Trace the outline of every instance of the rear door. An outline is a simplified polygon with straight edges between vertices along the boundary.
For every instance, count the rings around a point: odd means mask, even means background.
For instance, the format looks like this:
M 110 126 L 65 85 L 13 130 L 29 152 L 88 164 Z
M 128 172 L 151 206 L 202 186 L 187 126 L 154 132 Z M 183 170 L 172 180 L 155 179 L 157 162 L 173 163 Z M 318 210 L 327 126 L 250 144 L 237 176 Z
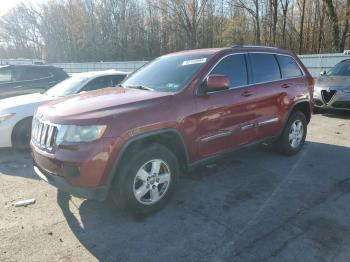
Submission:
M 280 67 L 275 54 L 271 53 L 249 53 L 249 60 L 254 90 L 256 97 L 254 104 L 256 119 L 254 131 L 254 139 L 258 141 L 267 138 L 276 136 L 281 129 L 283 120 L 282 118 L 285 114 L 285 112 L 288 108 L 288 101 L 285 100 L 286 92 L 285 81 L 282 81 Z
M 52 74 L 44 66 L 43 68 L 37 67 L 33 67 L 29 66 L 27 67 L 20 67 L 14 68 L 13 80 L 14 84 L 13 88 L 15 93 L 22 94 L 27 94 L 37 92 L 42 92 L 46 90 L 51 85 L 49 84 Z

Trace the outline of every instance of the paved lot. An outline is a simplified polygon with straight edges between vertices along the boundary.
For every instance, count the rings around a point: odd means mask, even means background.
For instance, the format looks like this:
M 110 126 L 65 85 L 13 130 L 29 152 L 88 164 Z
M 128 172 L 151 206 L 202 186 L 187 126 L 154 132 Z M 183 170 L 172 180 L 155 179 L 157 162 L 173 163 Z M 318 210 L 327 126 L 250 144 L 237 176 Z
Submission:
M 314 115 L 305 147 L 299 155 L 291 157 L 277 155 L 265 147 L 259 146 L 241 151 L 225 159 L 218 161 L 216 166 L 204 167 L 181 179 L 176 195 L 170 205 L 159 213 L 143 219 L 135 219 L 114 208 L 110 200 L 102 203 L 71 198 L 34 177 L 29 154 L 5 150 L 0 150 L 0 261 L 206 261 L 350 261 L 350 113 L 338 113 L 325 115 Z M 27 207 L 16 208 L 11 205 L 14 201 L 36 197 L 37 204 Z

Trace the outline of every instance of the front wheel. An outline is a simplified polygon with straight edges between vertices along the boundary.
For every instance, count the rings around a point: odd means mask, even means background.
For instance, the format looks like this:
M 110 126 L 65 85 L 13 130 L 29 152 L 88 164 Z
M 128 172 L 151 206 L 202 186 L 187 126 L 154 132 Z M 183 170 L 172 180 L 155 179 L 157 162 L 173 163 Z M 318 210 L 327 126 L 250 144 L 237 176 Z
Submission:
M 146 214 L 154 212 L 162 208 L 169 200 L 175 188 L 179 173 L 178 163 L 174 154 L 168 149 L 162 145 L 154 144 L 152 145 L 145 145 L 145 148 L 128 154 L 121 164 L 121 169 L 114 182 L 111 189 L 111 194 L 114 201 L 119 205 L 121 205 L 133 214 Z
M 307 132 L 307 123 L 304 113 L 297 111 L 292 114 L 288 120 L 283 132 L 279 139 L 274 143 L 274 145 L 278 152 L 288 155 L 294 155 L 300 151 L 304 144 Z

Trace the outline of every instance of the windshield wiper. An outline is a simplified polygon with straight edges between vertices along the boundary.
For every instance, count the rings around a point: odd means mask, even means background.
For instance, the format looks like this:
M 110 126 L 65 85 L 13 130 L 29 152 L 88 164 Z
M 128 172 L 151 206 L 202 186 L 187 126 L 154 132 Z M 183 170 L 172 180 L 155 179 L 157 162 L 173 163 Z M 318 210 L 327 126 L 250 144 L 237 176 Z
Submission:
M 142 90 L 153 91 L 155 90 L 153 89 L 152 88 L 140 85 L 135 85 L 137 86 L 124 86 L 122 87 L 131 88 L 138 89 Z

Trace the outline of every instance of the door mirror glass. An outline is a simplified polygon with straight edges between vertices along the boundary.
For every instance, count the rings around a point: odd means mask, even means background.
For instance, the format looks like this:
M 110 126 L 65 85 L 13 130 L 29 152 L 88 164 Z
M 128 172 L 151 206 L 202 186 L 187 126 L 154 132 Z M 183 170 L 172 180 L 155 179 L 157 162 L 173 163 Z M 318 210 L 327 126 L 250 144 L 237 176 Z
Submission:
M 320 75 L 323 76 L 327 74 L 327 72 L 328 71 L 324 70 L 320 72 Z
M 206 80 L 206 91 L 208 92 L 214 91 L 218 91 L 225 90 L 230 88 L 230 84 L 229 77 L 226 75 L 209 75 Z

